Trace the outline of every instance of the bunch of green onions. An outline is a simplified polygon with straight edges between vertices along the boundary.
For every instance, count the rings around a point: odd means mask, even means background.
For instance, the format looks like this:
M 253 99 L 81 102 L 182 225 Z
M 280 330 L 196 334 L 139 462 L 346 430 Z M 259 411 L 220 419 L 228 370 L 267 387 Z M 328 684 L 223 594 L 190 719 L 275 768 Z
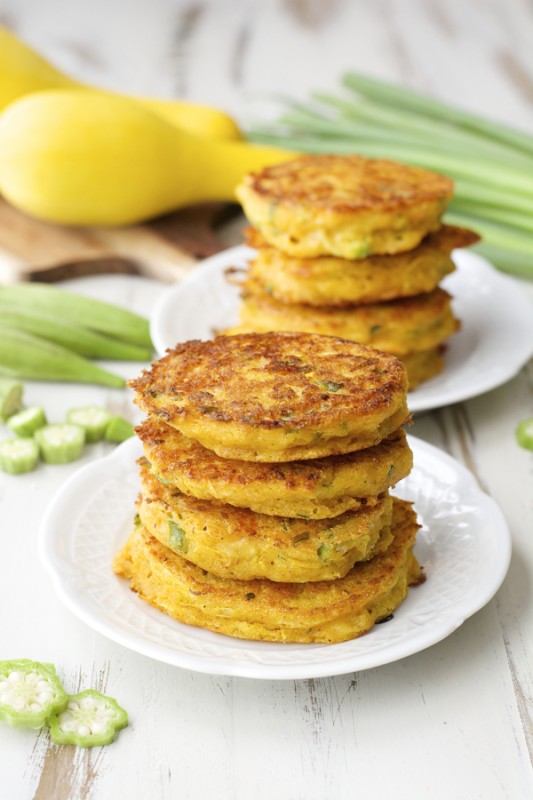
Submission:
M 448 223 L 473 228 L 484 240 L 476 248 L 501 269 L 533 278 L 533 136 L 421 95 L 416 92 L 361 75 L 349 73 L 342 77 L 342 85 L 347 91 L 342 97 L 326 93 L 314 93 L 310 103 L 287 102 L 286 110 L 275 123 L 255 123 L 246 133 L 250 140 L 303 152 L 347 154 L 356 153 L 371 157 L 386 158 L 430 169 L 449 176 L 455 180 L 455 195 L 445 219 Z

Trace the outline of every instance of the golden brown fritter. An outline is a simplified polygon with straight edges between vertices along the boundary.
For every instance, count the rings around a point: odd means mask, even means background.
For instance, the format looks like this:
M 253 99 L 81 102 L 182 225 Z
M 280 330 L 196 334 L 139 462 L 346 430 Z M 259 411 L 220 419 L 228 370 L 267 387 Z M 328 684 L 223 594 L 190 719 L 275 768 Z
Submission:
M 404 431 L 400 430 L 373 447 L 351 453 L 310 460 L 274 464 L 223 459 L 194 440 L 188 438 L 156 417 L 149 417 L 136 430 L 153 471 L 163 480 L 187 494 L 200 499 L 216 501 L 250 509 L 261 514 L 318 519 L 337 516 L 361 504 L 361 499 L 380 495 L 410 473 L 412 466 L 412 456 Z
M 306 155 L 293 160 L 274 165 L 246 176 L 235 191 L 249 220 L 271 245 L 293 256 L 307 258 L 328 255 L 349 259 L 364 258 L 369 255 L 398 253 L 415 248 L 427 233 L 438 229 L 441 216 L 453 195 L 453 181 L 430 171 L 390 161 L 365 158 L 360 156 Z
M 400 359 L 407 369 L 409 388 L 410 392 L 418 387 L 421 383 L 430 379 L 436 376 L 442 372 L 444 368 L 444 360 L 443 356 L 445 348 L 444 346 L 440 346 L 427 350 L 412 352 L 400 357 Z
M 268 245 L 259 232 L 249 228 L 246 233 L 247 245 L 257 248 L 257 255 L 251 260 L 248 271 L 248 278 L 266 294 L 281 302 L 290 304 L 299 303 L 315 306 L 342 306 L 374 303 L 431 292 L 447 274 L 451 273 L 455 268 L 450 255 L 453 249 L 473 244 L 480 239 L 474 232 L 465 229 L 444 225 L 437 232 L 429 234 L 414 250 L 394 255 L 376 255 L 357 260 L 350 260 L 333 257 L 301 258 L 292 257 Z
M 223 336 L 207 341 L 191 341 L 178 345 L 129 384 L 135 391 L 135 402 L 146 412 L 159 416 L 186 436 L 196 440 L 222 457 L 254 461 L 276 462 L 315 458 L 362 449 L 377 444 L 400 427 L 409 417 L 406 402 L 407 375 L 402 363 L 392 356 L 338 338 L 279 332 L 266 334 L 254 333 L 238 336 Z
M 243 301 L 240 307 L 240 324 L 228 330 L 226 334 L 240 334 L 252 331 L 298 331 L 329 336 L 336 336 L 401 356 L 414 351 L 430 350 L 451 336 L 460 326 L 451 309 L 452 298 L 445 290 L 438 288 L 430 293 L 388 302 L 342 308 L 312 306 L 280 303 L 249 282 L 243 294 Z
M 236 637 L 253 640 L 336 643 L 357 637 L 369 630 L 375 622 L 388 616 L 398 607 L 407 594 L 408 587 L 422 582 L 425 578 L 412 551 L 418 526 L 415 515 L 408 503 L 394 499 L 393 542 L 387 550 L 369 561 L 358 564 L 342 579 L 305 584 L 275 583 L 267 580 L 239 581 L 218 578 L 200 569 L 158 542 L 139 524 L 115 560 L 114 569 L 117 574 L 129 580 L 131 588 L 144 600 L 180 622 Z
M 138 513 L 144 527 L 162 543 L 196 565 L 219 577 L 241 580 L 264 578 L 279 582 L 299 582 L 330 580 L 344 576 L 356 562 L 370 558 L 377 545 L 379 551 L 390 544 L 392 501 L 388 495 L 377 498 L 355 510 L 347 512 L 332 519 L 308 520 L 259 514 L 249 510 L 212 501 L 198 500 L 162 484 L 151 472 L 146 463 L 140 466 L 141 490 Z

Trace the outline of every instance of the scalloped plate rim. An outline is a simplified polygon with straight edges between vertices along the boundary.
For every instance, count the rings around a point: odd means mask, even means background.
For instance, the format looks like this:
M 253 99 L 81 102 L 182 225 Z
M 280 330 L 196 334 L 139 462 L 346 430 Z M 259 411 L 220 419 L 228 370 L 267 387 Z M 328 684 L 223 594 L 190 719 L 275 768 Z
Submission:
M 464 250 L 457 250 L 452 254 L 458 270 L 445 278 L 441 285 L 452 293 L 456 304 L 465 304 L 465 314 L 458 314 L 464 328 L 452 337 L 449 344 L 450 352 L 456 351 L 465 339 L 465 329 L 478 339 L 477 351 L 489 359 L 491 369 L 481 374 L 460 374 L 454 381 L 454 372 L 448 364 L 441 375 L 423 384 L 408 395 L 411 413 L 422 412 L 476 397 L 502 385 L 515 376 L 533 355 L 533 306 L 513 278 L 498 271 L 481 255 Z M 193 271 L 183 281 L 168 288 L 160 297 L 150 317 L 150 329 L 155 348 L 160 355 L 179 341 L 184 341 L 188 338 L 205 338 L 192 331 L 183 333 L 177 337 L 170 334 L 181 303 L 187 303 L 191 291 L 199 284 L 201 288 L 212 278 L 234 264 L 245 264 L 255 251 L 244 244 L 227 249 L 198 263 Z M 465 299 L 461 294 L 471 281 L 489 291 L 496 302 L 481 317 L 482 330 L 472 330 L 472 312 L 477 313 L 478 297 Z M 503 347 L 499 359 L 497 348 L 489 338 L 497 326 L 501 336 L 502 322 L 513 337 L 513 348 Z M 490 310 L 499 316 L 499 325 L 495 325 Z M 237 290 L 228 284 L 227 297 Z M 476 357 L 476 351 L 469 356 L 473 362 Z M 502 303 L 502 294 L 507 300 Z
M 118 476 L 130 479 L 135 472 L 135 457 L 140 451 L 140 443 L 136 440 L 127 441 L 110 454 L 81 468 L 61 488 L 48 507 L 39 532 L 39 554 L 59 597 L 67 608 L 90 627 L 112 640 L 136 652 L 168 664 L 204 673 L 253 678 L 284 679 L 317 678 L 377 667 L 417 653 L 443 640 L 492 598 L 504 579 L 509 565 L 511 550 L 509 530 L 497 503 L 479 489 L 473 477 L 464 466 L 434 446 L 410 436 L 409 440 L 415 454 L 415 461 L 432 461 L 460 476 L 463 496 L 490 518 L 495 530 L 491 543 L 499 554 L 489 572 L 485 572 L 483 586 L 472 596 L 467 596 L 445 614 L 395 643 L 368 653 L 350 653 L 350 644 L 364 642 L 365 637 L 334 645 L 289 645 L 240 640 L 190 627 L 177 622 L 148 606 L 128 590 L 126 596 L 137 612 L 162 619 L 166 627 L 174 625 L 181 636 L 196 635 L 198 631 L 223 650 L 218 656 L 199 656 L 155 644 L 138 633 L 127 632 L 94 611 L 83 592 L 75 591 L 66 574 L 73 569 L 71 562 L 57 552 L 57 544 L 63 540 L 56 531 L 64 529 L 65 514 L 69 519 L 68 504 L 78 506 L 78 494 L 86 494 L 89 486 L 88 500 L 109 481 Z M 321 661 L 275 664 L 253 662 L 243 657 L 245 647 L 252 651 L 266 647 L 271 652 L 286 653 L 295 648 L 301 653 L 323 651 L 325 658 Z M 117 582 L 120 591 L 128 585 L 113 574 L 109 563 L 109 581 Z M 70 527 L 70 538 L 83 515 L 83 508 Z M 413 589 L 407 597 L 416 606 L 417 589 Z M 327 658 L 344 649 L 348 652 L 333 660 Z M 423 586 L 431 586 L 429 579 Z

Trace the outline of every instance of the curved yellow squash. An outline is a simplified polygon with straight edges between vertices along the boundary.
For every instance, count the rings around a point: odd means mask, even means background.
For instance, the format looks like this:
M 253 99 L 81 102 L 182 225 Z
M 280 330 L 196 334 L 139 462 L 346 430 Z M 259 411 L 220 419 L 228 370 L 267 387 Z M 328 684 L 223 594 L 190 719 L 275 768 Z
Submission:
M 11 102 L 29 93 L 50 89 L 76 89 L 93 90 L 92 87 L 79 83 L 62 73 L 8 30 L 0 26 L 0 111 L 7 107 Z M 169 122 L 194 134 L 216 139 L 242 139 L 242 135 L 236 123 L 230 116 L 216 108 L 183 101 L 131 97 L 130 99 L 142 104 Z M 110 92 L 110 96 L 121 97 Z
M 115 225 L 132 224 L 193 203 L 214 200 L 235 200 L 234 189 L 245 173 L 291 157 L 293 153 L 272 148 L 257 147 L 240 141 L 211 140 L 194 136 L 172 125 L 134 101 L 104 93 L 64 89 L 33 93 L 13 102 L 0 117 L 0 191 L 7 200 L 26 213 L 53 222 L 83 225 Z

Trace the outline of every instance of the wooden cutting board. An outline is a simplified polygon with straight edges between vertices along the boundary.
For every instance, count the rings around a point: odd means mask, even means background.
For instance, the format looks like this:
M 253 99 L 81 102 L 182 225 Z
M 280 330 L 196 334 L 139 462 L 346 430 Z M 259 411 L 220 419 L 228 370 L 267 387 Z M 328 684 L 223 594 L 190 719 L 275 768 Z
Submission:
M 143 275 L 171 283 L 184 277 L 199 260 L 214 254 L 228 246 L 219 235 L 229 221 L 239 221 L 240 209 L 238 205 L 214 203 L 188 208 L 140 225 L 118 228 L 82 228 L 50 224 L 36 220 L 19 212 L 0 198 L 0 282 L 7 283 L 22 281 L 55 281 L 92 274 L 115 273 Z

